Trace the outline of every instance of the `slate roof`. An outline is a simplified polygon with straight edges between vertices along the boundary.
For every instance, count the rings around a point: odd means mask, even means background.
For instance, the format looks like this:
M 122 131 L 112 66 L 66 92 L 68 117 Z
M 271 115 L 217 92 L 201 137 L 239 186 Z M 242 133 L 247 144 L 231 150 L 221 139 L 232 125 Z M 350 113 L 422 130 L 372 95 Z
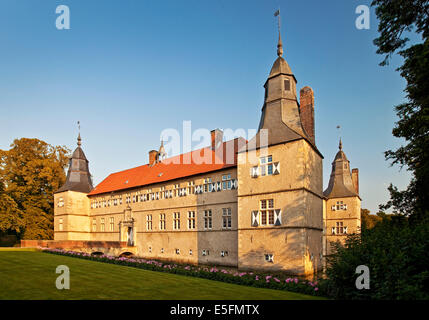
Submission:
M 335 198 L 359 196 L 354 187 L 350 170 L 350 163 L 347 158 L 345 154 L 342 150 L 342 144 L 340 140 L 340 149 L 337 153 L 333 162 L 332 163 L 332 170 L 329 182 L 328 187 L 324 192 L 324 196 L 328 198 Z
M 85 193 L 89 193 L 93 188 L 91 176 L 89 169 L 88 161 L 79 143 L 78 144 L 79 146 L 75 149 L 69 161 L 69 167 L 65 184 L 54 193 L 57 193 L 67 191 L 73 191 Z

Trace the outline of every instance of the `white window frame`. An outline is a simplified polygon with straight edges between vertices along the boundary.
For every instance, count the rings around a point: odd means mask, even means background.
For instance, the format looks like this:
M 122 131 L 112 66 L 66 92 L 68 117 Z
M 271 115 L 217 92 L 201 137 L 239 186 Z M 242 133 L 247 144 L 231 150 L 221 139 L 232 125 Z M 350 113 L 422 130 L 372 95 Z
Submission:
M 222 208 L 222 228 L 225 229 L 231 229 L 232 227 L 232 209 L 230 208 Z
M 209 210 L 204 210 L 204 230 L 212 230 L 213 226 L 213 220 L 212 222 L 213 214 L 211 209 L 207 209 Z

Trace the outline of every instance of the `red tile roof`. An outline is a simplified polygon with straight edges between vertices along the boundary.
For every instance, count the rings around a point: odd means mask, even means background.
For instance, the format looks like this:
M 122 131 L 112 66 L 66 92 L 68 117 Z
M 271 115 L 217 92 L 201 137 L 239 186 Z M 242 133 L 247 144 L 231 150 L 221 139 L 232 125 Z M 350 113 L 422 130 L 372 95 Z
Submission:
M 111 174 L 95 187 L 88 195 L 90 196 L 143 186 L 167 181 L 194 175 L 211 172 L 217 170 L 235 167 L 237 166 L 237 150 L 241 147 L 246 144 L 246 140 L 242 138 L 237 138 L 223 143 L 222 148 L 217 149 L 224 152 L 216 152 L 209 147 L 207 147 L 166 159 L 151 166 L 148 164 Z

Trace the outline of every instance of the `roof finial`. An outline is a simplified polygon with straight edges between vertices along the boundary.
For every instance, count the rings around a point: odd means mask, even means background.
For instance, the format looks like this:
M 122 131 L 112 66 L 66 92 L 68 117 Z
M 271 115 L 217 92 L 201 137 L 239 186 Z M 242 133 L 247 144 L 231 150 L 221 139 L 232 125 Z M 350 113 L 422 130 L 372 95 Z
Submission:
M 341 133 L 341 127 L 342 126 L 338 125 L 335 127 L 338 129 L 339 137 L 339 148 L 340 152 L 342 150 L 342 146 Z
M 281 37 L 281 28 L 280 11 L 280 7 L 273 15 L 278 17 L 278 26 L 279 38 L 277 48 L 277 54 L 279 57 L 283 55 L 283 49 Z
M 77 124 L 78 124 L 78 128 L 79 132 L 77 140 L 77 144 L 80 148 L 81 144 L 81 140 L 80 131 L 80 121 L 78 121 Z

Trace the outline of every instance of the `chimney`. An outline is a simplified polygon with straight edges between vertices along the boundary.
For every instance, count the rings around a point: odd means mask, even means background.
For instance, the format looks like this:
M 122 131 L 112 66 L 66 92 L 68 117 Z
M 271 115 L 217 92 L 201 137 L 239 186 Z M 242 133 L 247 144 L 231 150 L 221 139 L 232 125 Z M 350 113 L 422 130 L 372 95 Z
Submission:
M 150 166 L 154 165 L 157 161 L 158 155 L 158 151 L 154 150 L 150 150 L 152 151 L 149 151 L 149 166 Z
M 223 141 L 223 131 L 219 129 L 215 129 L 211 131 L 211 149 L 214 150 L 218 148 L 221 144 Z
M 355 190 L 359 195 L 359 170 L 357 168 L 353 168 L 355 169 L 352 169 L 352 179 L 353 185 L 355 189 Z
M 314 94 L 312 88 L 306 86 L 300 90 L 300 114 L 302 125 L 304 129 L 308 135 L 311 141 L 315 144 L 315 134 L 314 111 Z

